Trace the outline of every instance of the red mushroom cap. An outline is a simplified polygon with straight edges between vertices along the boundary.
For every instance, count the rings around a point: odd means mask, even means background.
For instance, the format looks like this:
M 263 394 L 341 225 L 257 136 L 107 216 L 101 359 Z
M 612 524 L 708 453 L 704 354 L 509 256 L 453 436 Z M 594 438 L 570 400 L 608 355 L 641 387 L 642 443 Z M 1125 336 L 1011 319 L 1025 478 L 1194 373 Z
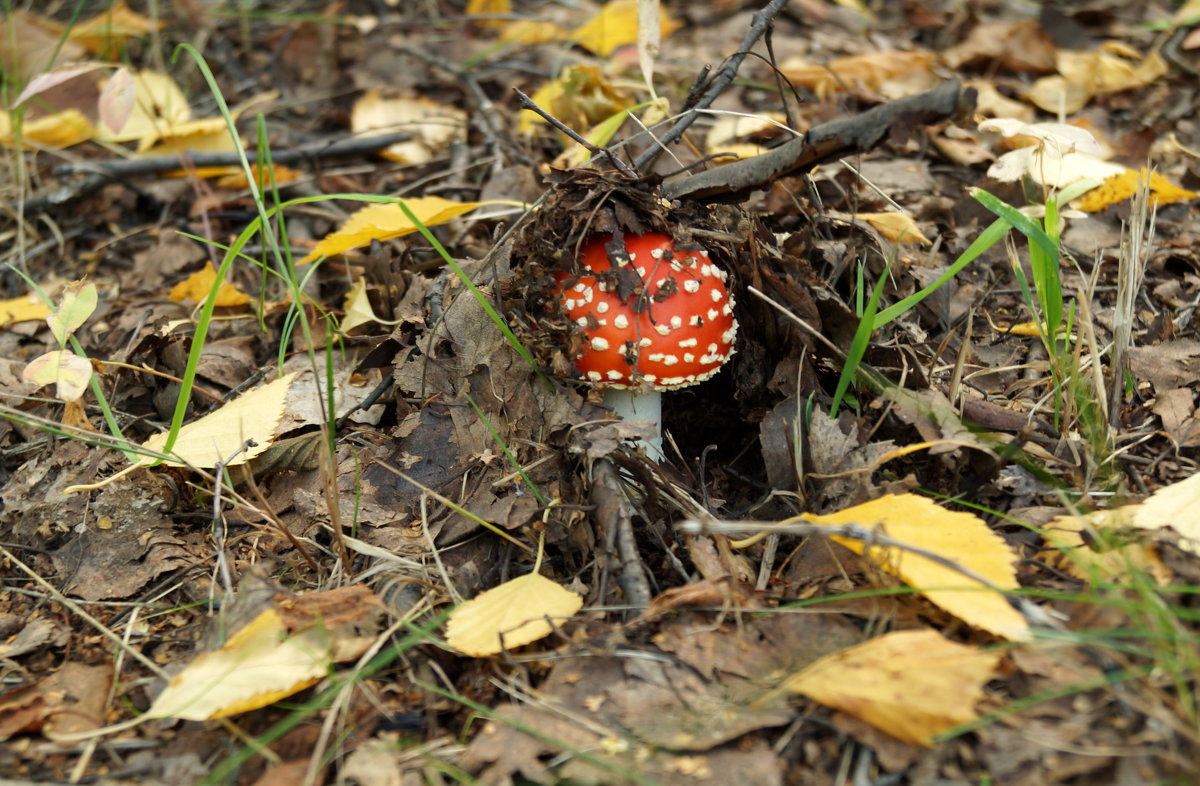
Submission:
M 667 235 L 651 234 L 624 237 L 624 247 L 614 244 L 610 235 L 595 236 L 584 245 L 580 262 L 581 273 L 572 285 L 568 274 L 557 275 L 563 312 L 575 324 L 583 339 L 583 347 L 575 359 L 576 369 L 594 384 L 611 387 L 671 390 L 695 384 L 712 377 L 734 352 L 737 323 L 733 313 L 734 302 L 725 284 L 726 273 L 710 261 L 707 250 L 681 251 Z

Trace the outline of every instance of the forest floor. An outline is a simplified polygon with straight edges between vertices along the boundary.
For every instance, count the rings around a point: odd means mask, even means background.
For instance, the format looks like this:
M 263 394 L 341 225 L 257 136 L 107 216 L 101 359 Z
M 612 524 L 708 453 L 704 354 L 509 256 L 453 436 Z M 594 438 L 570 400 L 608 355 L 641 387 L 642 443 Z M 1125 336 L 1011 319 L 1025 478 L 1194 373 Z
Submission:
M 90 783 L 399 784 L 1185 784 L 1199 779 L 1200 338 L 1200 3 L 722 0 L 654 4 L 485 0 L 311 3 L 33 4 L 0 22 L 5 94 L 0 367 L 0 773 L 19 781 Z M 709 267 L 722 271 L 737 322 L 732 358 L 710 379 L 663 394 L 659 456 L 648 419 L 618 419 L 574 363 L 597 329 L 596 314 L 579 323 L 561 290 L 607 282 L 649 322 Z M 589 238 L 664 234 L 675 271 L 646 290 L 628 268 L 597 277 L 577 261 Z

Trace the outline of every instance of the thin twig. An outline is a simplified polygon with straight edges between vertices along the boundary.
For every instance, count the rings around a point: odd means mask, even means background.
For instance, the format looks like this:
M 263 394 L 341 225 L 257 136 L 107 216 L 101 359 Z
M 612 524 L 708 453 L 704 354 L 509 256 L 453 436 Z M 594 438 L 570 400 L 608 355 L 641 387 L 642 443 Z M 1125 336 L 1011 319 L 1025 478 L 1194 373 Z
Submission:
M 741 64 L 753 46 L 764 34 L 774 19 L 786 4 L 788 0 L 771 0 L 767 6 L 753 16 L 752 23 L 737 52 L 728 59 L 712 78 L 708 88 L 689 111 L 682 115 L 676 122 L 660 139 L 660 144 L 650 148 L 635 160 L 634 167 L 637 172 L 644 172 L 669 145 L 679 141 L 700 114 L 697 110 L 709 108 L 716 99 L 732 82 Z

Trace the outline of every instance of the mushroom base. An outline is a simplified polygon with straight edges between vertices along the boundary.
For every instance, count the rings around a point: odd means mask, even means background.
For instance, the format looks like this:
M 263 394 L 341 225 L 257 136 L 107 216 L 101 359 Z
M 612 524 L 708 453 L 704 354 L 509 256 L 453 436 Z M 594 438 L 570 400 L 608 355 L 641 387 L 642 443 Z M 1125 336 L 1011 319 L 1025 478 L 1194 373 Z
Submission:
M 608 388 L 603 393 L 603 403 L 617 414 L 624 421 L 652 421 L 655 425 L 655 437 L 651 440 L 637 442 L 637 446 L 643 450 L 647 457 L 656 462 L 663 462 L 661 416 L 662 410 L 661 393 L 657 391 L 644 392 L 639 390 L 620 388 Z

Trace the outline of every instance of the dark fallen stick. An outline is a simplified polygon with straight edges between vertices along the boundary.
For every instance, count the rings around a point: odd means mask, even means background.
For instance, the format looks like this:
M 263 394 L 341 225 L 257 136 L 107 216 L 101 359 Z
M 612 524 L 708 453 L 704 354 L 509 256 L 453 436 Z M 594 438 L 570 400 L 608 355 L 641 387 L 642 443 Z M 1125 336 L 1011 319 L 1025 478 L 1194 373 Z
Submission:
M 741 64 L 757 41 L 761 38 L 782 8 L 787 4 L 787 0 L 771 0 L 765 8 L 753 15 L 751 26 L 735 54 L 728 59 L 712 78 L 709 87 L 704 93 L 656 143 L 634 161 L 634 170 L 645 173 L 647 169 L 669 145 L 678 141 L 699 116 L 699 110 L 707 109 L 734 79 Z
M 242 160 L 237 153 L 196 153 L 184 156 L 165 156 L 137 159 L 121 159 L 64 164 L 54 168 L 54 175 L 59 178 L 77 174 L 101 175 L 114 179 L 160 174 L 166 172 L 195 167 L 239 166 Z M 412 140 L 413 132 L 406 131 L 374 136 L 365 136 L 312 144 L 293 149 L 272 150 L 270 156 L 272 163 L 288 165 L 310 160 L 354 157 L 375 153 L 393 144 Z M 246 155 L 251 162 L 256 161 L 257 149 L 247 148 Z
M 709 201 L 739 201 L 755 190 L 764 188 L 781 177 L 803 173 L 826 161 L 869 150 L 878 145 L 893 130 L 903 132 L 915 127 L 947 120 L 973 111 L 976 95 L 974 88 L 962 90 L 957 80 L 949 80 L 931 91 L 877 106 L 857 116 L 816 126 L 806 134 L 766 153 L 665 183 L 662 190 L 667 198 Z
M 27 200 L 24 205 L 25 213 L 33 213 L 63 205 L 93 193 L 111 181 L 159 175 L 191 167 L 212 167 L 239 166 L 242 159 L 235 153 L 197 153 L 189 155 L 95 161 L 61 165 L 54 170 L 55 177 L 65 178 L 77 175 L 87 176 Z M 323 142 L 292 149 L 271 151 L 271 161 L 277 164 L 288 165 L 311 161 L 358 157 L 376 153 L 393 144 L 411 140 L 414 133 L 406 131 L 372 136 L 364 136 L 330 142 Z M 252 162 L 256 160 L 256 150 L 252 148 L 246 151 L 247 157 Z

